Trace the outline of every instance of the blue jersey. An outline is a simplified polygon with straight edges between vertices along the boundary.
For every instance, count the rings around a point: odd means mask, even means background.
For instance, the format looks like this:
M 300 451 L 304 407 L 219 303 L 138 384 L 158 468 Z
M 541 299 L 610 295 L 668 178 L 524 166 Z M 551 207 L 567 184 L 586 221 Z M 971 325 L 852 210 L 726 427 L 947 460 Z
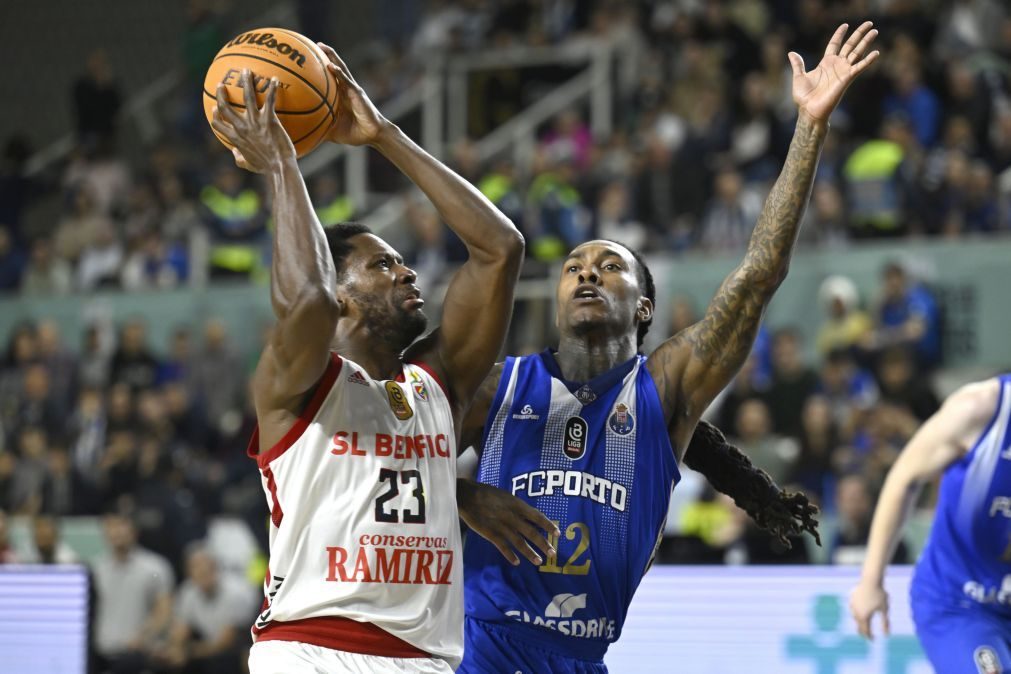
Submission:
M 1011 616 L 1011 431 L 1011 375 L 1001 375 L 997 408 L 992 420 L 970 451 L 946 471 L 943 477 L 934 521 L 929 539 L 919 562 L 911 591 L 914 600 L 945 603 L 954 606 L 982 607 L 1006 616 Z
M 660 539 L 672 488 L 680 477 L 656 387 L 645 366 L 645 358 L 640 355 L 586 383 L 565 382 L 550 350 L 538 355 L 507 359 L 486 424 L 478 479 L 520 497 L 558 523 L 561 534 L 554 542 L 557 553 L 537 568 L 525 561 L 514 567 L 490 543 L 475 535 L 469 536 L 465 546 L 465 607 L 468 618 L 497 623 L 522 632 L 524 637 L 584 659 L 601 659 L 609 644 L 618 638 L 633 595 L 651 562 Z

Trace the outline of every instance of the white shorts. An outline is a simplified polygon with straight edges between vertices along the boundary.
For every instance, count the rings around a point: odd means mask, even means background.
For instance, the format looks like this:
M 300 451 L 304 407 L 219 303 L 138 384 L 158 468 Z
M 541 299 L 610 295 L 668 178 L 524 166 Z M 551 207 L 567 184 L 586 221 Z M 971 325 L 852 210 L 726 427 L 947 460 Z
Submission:
M 432 658 L 401 658 L 374 656 L 341 651 L 298 642 L 273 640 L 255 643 L 251 648 L 248 662 L 250 674 L 452 674 L 453 670 L 446 661 Z

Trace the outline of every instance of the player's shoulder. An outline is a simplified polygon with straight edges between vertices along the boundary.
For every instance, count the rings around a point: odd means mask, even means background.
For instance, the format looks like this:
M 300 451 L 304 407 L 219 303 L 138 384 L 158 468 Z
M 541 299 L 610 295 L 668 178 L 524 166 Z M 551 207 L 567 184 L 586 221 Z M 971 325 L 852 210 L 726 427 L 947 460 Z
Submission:
M 943 413 L 961 416 L 972 422 L 984 423 L 994 416 L 1003 385 L 999 376 L 983 380 L 969 383 L 957 388 L 946 400 L 942 408 Z

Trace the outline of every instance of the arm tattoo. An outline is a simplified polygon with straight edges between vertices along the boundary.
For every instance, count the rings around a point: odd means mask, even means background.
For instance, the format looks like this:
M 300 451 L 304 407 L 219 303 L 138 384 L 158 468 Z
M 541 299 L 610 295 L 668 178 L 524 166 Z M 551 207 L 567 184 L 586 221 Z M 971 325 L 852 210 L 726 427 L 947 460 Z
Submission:
M 786 275 L 801 221 L 810 193 L 827 127 L 800 117 L 784 167 L 768 197 L 753 233 L 744 260 L 724 282 L 710 304 L 702 321 L 684 333 L 684 339 L 689 341 L 695 357 L 725 373 L 726 378 L 733 375 L 749 353 L 765 307 Z

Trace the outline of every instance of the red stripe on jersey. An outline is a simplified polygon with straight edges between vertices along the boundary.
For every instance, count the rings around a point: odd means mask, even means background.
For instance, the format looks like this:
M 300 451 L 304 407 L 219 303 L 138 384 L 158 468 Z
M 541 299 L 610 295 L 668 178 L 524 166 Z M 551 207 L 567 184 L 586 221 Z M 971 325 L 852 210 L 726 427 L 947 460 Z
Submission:
M 421 361 L 414 360 L 407 363 L 419 367 L 432 377 L 442 390 L 447 399 L 452 406 L 453 400 L 448 388 L 434 370 L 427 364 Z
M 313 419 L 332 388 L 342 367 L 342 360 L 338 354 L 331 353 L 329 363 L 309 403 L 303 410 L 292 427 L 277 443 L 265 452 L 259 452 L 259 441 L 258 426 L 255 428 L 247 449 L 247 455 L 256 460 L 261 469 L 265 468 L 269 463 L 280 456 L 299 439 Z
M 272 622 L 262 629 L 253 628 L 256 642 L 275 640 L 280 641 L 294 641 L 336 650 L 374 656 L 404 658 L 430 658 L 431 655 L 400 639 L 373 624 L 361 622 L 337 616 L 325 616 L 284 622 Z
M 272 471 L 268 465 L 264 465 L 261 469 L 266 480 L 267 486 L 271 499 L 271 510 L 270 515 L 272 523 L 275 527 L 279 527 L 283 518 L 283 512 L 277 494 L 276 482 Z

